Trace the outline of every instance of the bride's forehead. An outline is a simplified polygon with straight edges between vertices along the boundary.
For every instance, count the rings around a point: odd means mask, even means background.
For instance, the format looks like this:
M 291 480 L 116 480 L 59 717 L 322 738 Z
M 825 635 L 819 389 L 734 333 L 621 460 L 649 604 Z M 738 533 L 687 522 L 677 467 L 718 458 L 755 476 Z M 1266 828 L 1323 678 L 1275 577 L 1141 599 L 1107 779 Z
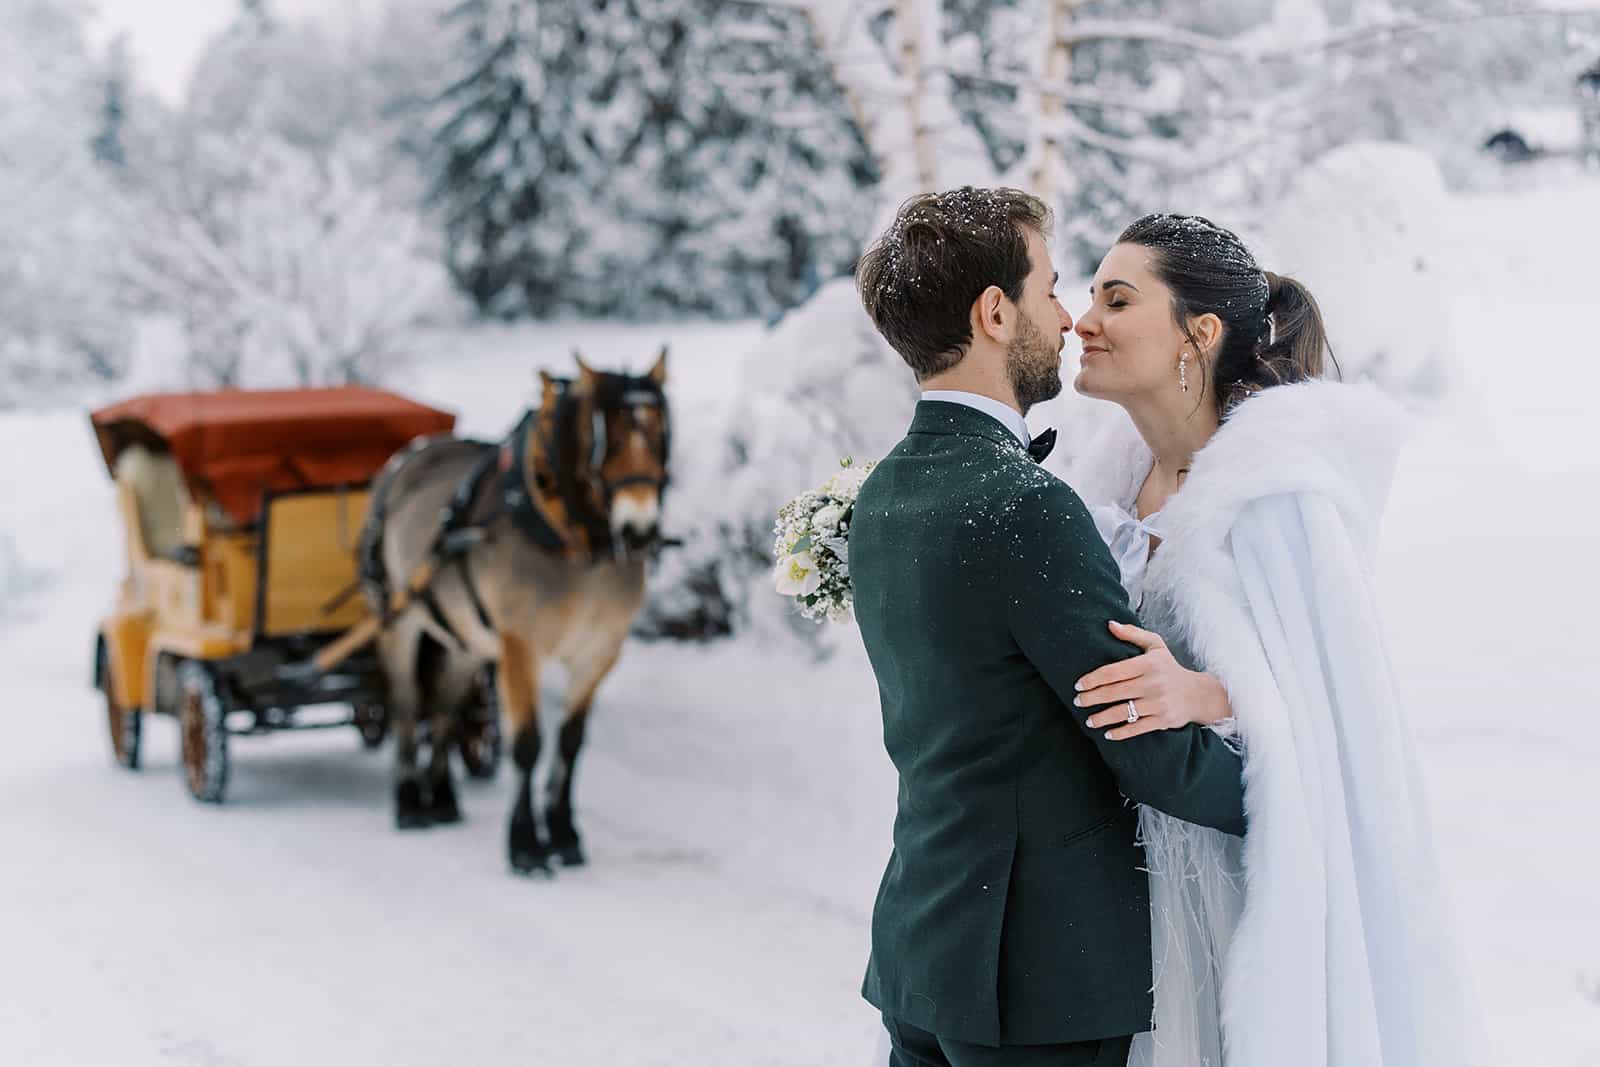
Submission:
M 1119 243 L 1111 248 L 1103 258 L 1095 274 L 1090 292 L 1097 291 L 1105 280 L 1116 279 L 1131 281 L 1138 285 L 1153 279 L 1152 250 L 1142 246 L 1126 243 Z

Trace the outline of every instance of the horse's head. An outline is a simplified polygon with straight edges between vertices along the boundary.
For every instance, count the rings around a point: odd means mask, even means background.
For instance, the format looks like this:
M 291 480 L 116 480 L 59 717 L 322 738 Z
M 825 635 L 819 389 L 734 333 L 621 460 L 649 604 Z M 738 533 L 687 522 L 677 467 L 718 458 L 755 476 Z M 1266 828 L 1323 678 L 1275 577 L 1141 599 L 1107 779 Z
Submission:
M 566 390 L 565 402 L 572 405 L 575 461 L 583 470 L 574 472 L 586 496 L 585 508 L 608 541 L 625 552 L 640 551 L 659 539 L 663 496 L 669 480 L 668 468 L 671 440 L 670 416 L 664 391 L 667 350 L 663 348 L 654 366 L 643 377 L 593 370 L 575 352 L 579 374 Z M 545 377 L 546 403 L 561 380 Z

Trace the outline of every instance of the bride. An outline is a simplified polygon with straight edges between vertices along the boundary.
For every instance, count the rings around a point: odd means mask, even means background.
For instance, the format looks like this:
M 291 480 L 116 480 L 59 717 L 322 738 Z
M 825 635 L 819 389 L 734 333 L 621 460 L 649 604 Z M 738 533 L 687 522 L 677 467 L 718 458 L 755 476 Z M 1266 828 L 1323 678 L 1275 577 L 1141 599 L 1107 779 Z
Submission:
M 1138 1036 L 1130 1063 L 1158 1067 L 1416 1067 L 1480 1063 L 1483 1052 L 1475 1001 L 1452 935 L 1413 748 L 1383 644 L 1373 576 L 1380 519 L 1407 420 L 1376 388 L 1322 381 L 1326 340 L 1317 304 L 1299 282 L 1262 271 L 1235 235 L 1199 217 L 1154 214 L 1133 222 L 1102 261 L 1092 286 L 1093 306 L 1076 322 L 1084 353 L 1076 389 L 1124 408 L 1076 465 L 1070 482 L 1089 505 L 1118 562 L 1133 605 L 1156 634 L 1118 631 L 1150 651 L 1085 677 L 1082 704 L 1104 707 L 1089 721 L 1119 739 L 1182 724 L 1182 710 L 1163 706 L 1159 682 L 1177 664 L 1222 678 L 1234 716 L 1212 727 L 1232 735 L 1244 754 L 1249 835 L 1242 841 L 1141 808 L 1140 823 L 1150 867 L 1155 985 L 1154 1032 Z

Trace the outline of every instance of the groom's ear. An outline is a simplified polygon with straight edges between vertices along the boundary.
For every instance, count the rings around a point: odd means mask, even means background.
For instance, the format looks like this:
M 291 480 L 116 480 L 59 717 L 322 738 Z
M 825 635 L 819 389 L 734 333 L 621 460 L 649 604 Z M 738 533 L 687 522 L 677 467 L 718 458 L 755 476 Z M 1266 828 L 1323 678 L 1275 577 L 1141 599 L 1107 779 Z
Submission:
M 1011 328 L 1009 302 L 1000 287 L 991 285 L 980 294 L 974 303 L 972 315 L 975 336 L 980 334 L 1000 344 L 1007 344 L 1011 339 Z

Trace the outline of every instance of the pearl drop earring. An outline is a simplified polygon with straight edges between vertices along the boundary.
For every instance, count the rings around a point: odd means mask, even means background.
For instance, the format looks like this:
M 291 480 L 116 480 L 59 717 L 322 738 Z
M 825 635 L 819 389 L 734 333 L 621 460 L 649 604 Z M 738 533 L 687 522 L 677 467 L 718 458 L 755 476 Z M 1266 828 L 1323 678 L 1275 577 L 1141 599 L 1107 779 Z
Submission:
M 1189 390 L 1187 375 L 1187 362 L 1188 356 L 1186 352 L 1181 354 L 1180 363 L 1180 384 L 1181 390 L 1186 394 Z

